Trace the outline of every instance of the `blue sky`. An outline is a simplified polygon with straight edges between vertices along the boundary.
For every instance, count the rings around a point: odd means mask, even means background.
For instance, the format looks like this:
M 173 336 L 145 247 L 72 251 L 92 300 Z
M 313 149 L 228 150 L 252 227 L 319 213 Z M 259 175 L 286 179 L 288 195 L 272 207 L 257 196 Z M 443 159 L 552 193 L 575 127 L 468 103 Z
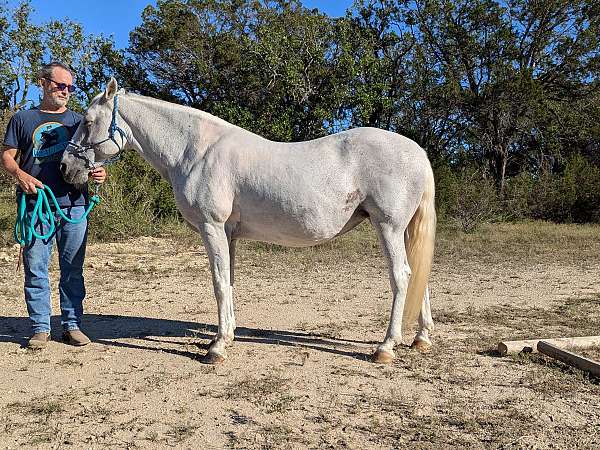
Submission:
M 53 19 L 59 19 L 68 18 L 83 25 L 85 32 L 89 34 L 102 34 L 106 36 L 112 35 L 118 48 L 127 47 L 129 33 L 133 28 L 141 23 L 141 14 L 145 6 L 149 4 L 155 4 L 155 1 L 147 0 L 98 0 L 92 1 L 70 0 L 32 0 L 31 4 L 34 9 L 33 19 L 34 23 L 41 23 Z M 301 0 L 306 8 L 317 8 L 331 16 L 342 16 L 348 7 L 352 5 L 352 0 Z M 19 0 L 8 0 L 9 7 L 13 7 L 18 4 Z

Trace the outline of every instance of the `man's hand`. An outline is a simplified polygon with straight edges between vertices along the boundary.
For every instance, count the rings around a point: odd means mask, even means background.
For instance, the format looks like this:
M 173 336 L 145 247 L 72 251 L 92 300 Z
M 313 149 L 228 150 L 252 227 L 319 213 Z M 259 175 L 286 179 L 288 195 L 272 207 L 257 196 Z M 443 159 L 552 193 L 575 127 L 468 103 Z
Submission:
M 107 176 L 107 173 L 104 167 L 97 167 L 99 168 L 92 169 L 89 174 L 90 177 L 97 183 L 102 183 L 106 180 Z
M 20 169 L 18 164 L 16 161 L 16 157 L 18 152 L 17 149 L 4 145 L 1 150 L 0 161 L 1 165 L 7 173 L 14 177 L 23 192 L 27 194 L 37 194 L 37 188 L 43 188 L 43 183 L 34 177 Z
M 43 183 L 39 180 L 25 172 L 21 170 L 18 170 L 16 177 L 18 183 L 24 193 L 29 194 L 37 194 L 37 188 L 43 188 Z

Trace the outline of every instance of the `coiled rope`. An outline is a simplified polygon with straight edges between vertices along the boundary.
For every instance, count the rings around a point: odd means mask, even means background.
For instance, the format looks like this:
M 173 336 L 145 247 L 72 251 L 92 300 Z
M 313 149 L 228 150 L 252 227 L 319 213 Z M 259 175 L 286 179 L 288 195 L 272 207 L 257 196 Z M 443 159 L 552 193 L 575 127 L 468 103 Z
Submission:
M 76 219 L 72 219 L 66 216 L 61 209 L 52 190 L 47 185 L 43 185 L 43 188 L 37 188 L 37 199 L 31 215 L 28 215 L 26 209 L 26 194 L 21 192 L 18 204 L 17 215 L 14 231 L 14 241 L 22 246 L 26 246 L 32 241 L 33 237 L 40 239 L 47 239 L 55 232 L 57 227 L 53 212 L 50 207 L 49 196 L 62 219 L 70 223 L 76 224 L 81 222 L 86 219 L 95 206 L 100 203 L 100 198 L 97 191 L 99 186 L 96 184 L 96 192 L 89 200 L 89 205 L 81 218 Z M 48 230 L 46 234 L 41 234 L 36 231 L 35 226 L 40 222 L 48 226 Z

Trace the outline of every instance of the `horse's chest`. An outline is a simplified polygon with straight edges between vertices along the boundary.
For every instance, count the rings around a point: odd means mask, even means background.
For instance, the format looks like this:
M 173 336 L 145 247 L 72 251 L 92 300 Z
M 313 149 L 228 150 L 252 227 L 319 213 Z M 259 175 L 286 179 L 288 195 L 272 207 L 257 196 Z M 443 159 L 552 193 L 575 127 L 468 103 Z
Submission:
M 223 183 L 213 182 L 210 180 L 204 180 L 207 182 L 190 182 L 189 179 L 187 183 L 177 186 L 173 186 L 176 203 L 183 217 L 187 220 L 193 222 L 218 220 L 223 222 L 227 220 L 231 214 L 233 205 L 233 197 L 231 193 L 231 189 Z

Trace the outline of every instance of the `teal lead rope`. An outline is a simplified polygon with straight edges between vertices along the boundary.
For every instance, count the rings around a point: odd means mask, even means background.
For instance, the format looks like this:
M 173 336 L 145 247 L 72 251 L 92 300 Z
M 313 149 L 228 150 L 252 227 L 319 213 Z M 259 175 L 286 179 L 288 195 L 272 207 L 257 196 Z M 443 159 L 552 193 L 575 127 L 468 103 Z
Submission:
M 37 188 L 37 200 L 29 219 L 26 210 L 26 193 L 20 194 L 14 231 L 14 238 L 16 242 L 22 246 L 26 246 L 32 241 L 33 237 L 40 239 L 47 239 L 56 231 L 56 225 L 54 215 L 50 207 L 48 194 L 62 219 L 70 223 L 76 224 L 82 222 L 89 214 L 96 205 L 100 203 L 100 198 L 98 194 L 98 185 L 96 185 L 94 195 L 90 198 L 88 207 L 81 218 L 76 219 L 72 219 L 66 216 L 62 211 L 54 194 L 48 186 L 44 184 L 43 188 Z M 40 234 L 34 229 L 38 222 L 48 225 L 48 232 L 45 234 Z

